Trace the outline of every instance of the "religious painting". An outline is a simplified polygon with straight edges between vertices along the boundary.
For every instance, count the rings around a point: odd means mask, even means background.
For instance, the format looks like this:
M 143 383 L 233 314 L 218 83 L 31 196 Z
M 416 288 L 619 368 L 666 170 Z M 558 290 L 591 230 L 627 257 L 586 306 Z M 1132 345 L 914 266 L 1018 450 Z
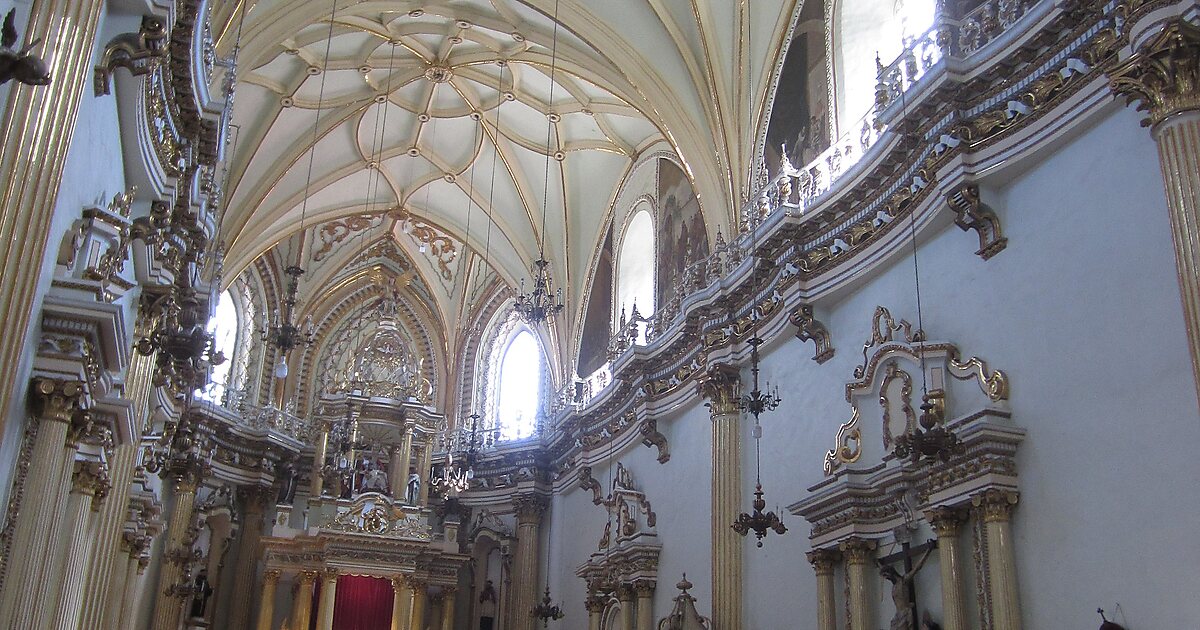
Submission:
M 656 303 L 659 308 L 675 299 L 685 270 L 690 265 L 709 256 L 709 244 L 707 232 L 698 199 L 685 173 L 674 162 L 660 158 L 658 178 L 658 205 L 656 221 L 657 231 L 656 236 L 657 252 Z
M 607 359 L 607 348 L 611 332 L 611 310 L 613 282 L 613 234 L 610 226 L 599 255 L 587 302 L 580 342 L 577 366 L 577 374 L 585 378 L 604 365 Z
M 770 118 L 764 151 L 764 157 L 769 176 L 773 177 L 780 172 L 784 155 L 797 169 L 811 162 L 831 145 L 828 76 L 824 14 L 824 2 L 810 2 L 804 4 L 780 74 Z

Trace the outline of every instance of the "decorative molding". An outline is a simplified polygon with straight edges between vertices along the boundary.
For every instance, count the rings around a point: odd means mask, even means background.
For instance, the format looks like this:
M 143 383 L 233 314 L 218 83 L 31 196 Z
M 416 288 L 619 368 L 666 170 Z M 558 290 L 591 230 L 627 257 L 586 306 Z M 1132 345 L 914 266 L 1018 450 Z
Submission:
M 823 364 L 834 356 L 836 349 L 832 346 L 830 333 L 825 325 L 816 319 L 812 305 L 802 304 L 790 314 L 789 318 L 792 324 L 797 327 L 796 337 L 804 342 L 813 341 L 815 346 L 813 360 L 819 364 Z
M 972 183 L 966 183 L 951 191 L 946 197 L 948 206 L 956 215 L 955 224 L 964 231 L 974 230 L 978 236 L 980 248 L 975 252 L 984 260 L 988 260 L 1007 247 L 1007 239 L 1003 234 L 999 219 L 995 213 L 981 202 L 978 185 Z
M 94 71 L 94 95 L 98 97 L 110 94 L 110 79 L 117 68 L 127 68 L 133 76 L 141 76 L 151 73 L 168 55 L 168 31 L 166 21 L 162 18 L 152 15 L 144 15 L 142 20 L 139 32 L 119 34 L 108 42 Z
M 727 364 L 714 364 L 707 367 L 698 384 L 701 395 L 708 400 L 707 404 L 713 417 L 737 413 L 740 393 L 740 372 L 734 367 Z

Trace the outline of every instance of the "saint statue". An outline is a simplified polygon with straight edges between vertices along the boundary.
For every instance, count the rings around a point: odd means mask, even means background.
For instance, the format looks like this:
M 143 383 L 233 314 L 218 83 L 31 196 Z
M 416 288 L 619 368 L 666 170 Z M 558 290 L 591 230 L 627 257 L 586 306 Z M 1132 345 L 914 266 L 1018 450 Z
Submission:
M 892 566 L 881 566 L 881 574 L 892 584 L 891 595 L 896 611 L 890 623 L 889 630 L 915 630 L 913 623 L 915 602 L 909 598 L 909 586 L 927 561 L 935 547 L 932 543 L 921 556 L 912 569 L 902 575 Z
M 410 467 L 407 485 L 407 503 L 411 505 L 416 505 L 420 495 L 421 478 L 417 472 L 415 467 Z

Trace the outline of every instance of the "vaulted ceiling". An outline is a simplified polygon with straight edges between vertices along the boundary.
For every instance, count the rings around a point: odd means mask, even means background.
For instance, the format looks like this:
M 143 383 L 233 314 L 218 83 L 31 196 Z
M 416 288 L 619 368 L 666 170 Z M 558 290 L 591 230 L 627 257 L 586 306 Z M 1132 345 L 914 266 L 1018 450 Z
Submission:
M 568 306 L 567 323 L 577 321 L 590 269 L 620 184 L 641 155 L 666 148 L 677 154 L 693 181 L 711 230 L 729 224 L 749 176 L 750 159 L 779 53 L 798 5 L 792 0 L 708 0 L 558 0 L 503 0 L 355 1 L 249 0 L 244 20 L 236 2 L 219 15 L 218 51 L 229 55 L 240 40 L 233 138 L 229 146 L 228 210 L 221 227 L 227 247 L 226 268 L 236 274 L 273 247 L 320 247 L 320 228 L 354 217 L 387 217 L 358 223 L 386 234 L 413 259 L 429 260 L 428 243 L 404 236 L 405 225 L 422 224 L 463 249 L 469 258 L 485 256 L 501 281 L 515 287 L 543 246 Z M 435 305 L 444 325 L 452 331 L 462 310 L 451 287 Z M 437 260 L 420 266 L 424 287 L 439 285 Z M 326 256 L 330 260 L 352 260 L 353 256 Z M 310 236 L 292 239 L 304 228 Z

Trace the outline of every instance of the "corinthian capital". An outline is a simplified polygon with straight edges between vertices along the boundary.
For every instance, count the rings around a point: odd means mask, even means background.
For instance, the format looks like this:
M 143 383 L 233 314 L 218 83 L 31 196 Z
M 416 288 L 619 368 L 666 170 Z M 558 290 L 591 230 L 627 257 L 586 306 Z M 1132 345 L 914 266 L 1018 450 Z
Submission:
M 700 393 L 710 401 L 707 403 L 713 416 L 731 414 L 738 412 L 738 400 L 740 393 L 740 375 L 737 369 L 727 364 L 715 364 L 710 366 L 699 382 Z
M 526 494 L 528 495 L 520 495 L 513 498 L 514 510 L 519 523 L 540 523 L 541 519 L 549 504 L 546 498 L 540 495 Z
M 1143 126 L 1156 125 L 1170 117 L 1184 112 L 1200 110 L 1200 28 L 1180 19 L 1168 23 L 1157 35 L 1149 39 L 1127 60 L 1107 70 L 1110 88 L 1119 96 L 1123 96 L 1130 102 L 1137 102 L 1137 109 L 1148 114 L 1142 122 Z

